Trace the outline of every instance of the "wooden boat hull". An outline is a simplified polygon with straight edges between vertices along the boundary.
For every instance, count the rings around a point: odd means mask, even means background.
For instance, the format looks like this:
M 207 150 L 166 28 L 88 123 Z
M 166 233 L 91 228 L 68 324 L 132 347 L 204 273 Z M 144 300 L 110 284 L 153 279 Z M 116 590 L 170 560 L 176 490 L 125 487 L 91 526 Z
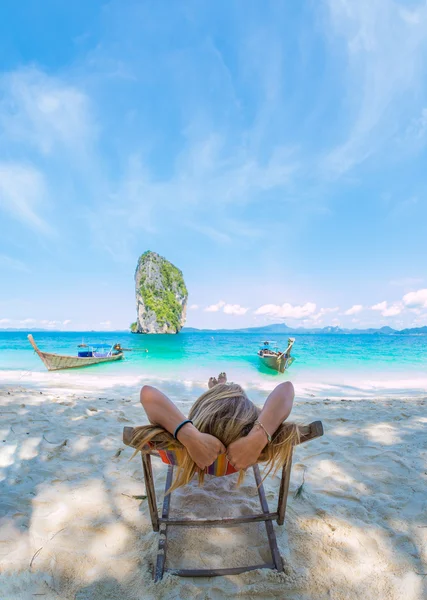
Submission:
M 283 356 L 279 357 L 273 356 L 262 356 L 258 354 L 259 359 L 264 366 L 282 373 L 284 373 L 287 368 L 291 365 L 294 359 L 292 357 L 288 358 Z
M 79 357 L 62 355 L 44 352 L 37 347 L 32 335 L 28 335 L 28 338 L 35 351 L 39 356 L 49 371 L 85 367 L 107 362 L 114 362 L 123 358 L 123 353 L 119 353 L 108 357 Z

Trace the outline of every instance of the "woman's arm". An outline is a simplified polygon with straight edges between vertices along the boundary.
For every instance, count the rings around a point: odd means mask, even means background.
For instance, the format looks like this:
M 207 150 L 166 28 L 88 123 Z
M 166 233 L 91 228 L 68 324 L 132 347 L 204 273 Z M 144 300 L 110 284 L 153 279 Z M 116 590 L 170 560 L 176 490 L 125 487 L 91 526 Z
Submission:
M 255 425 L 248 435 L 230 444 L 227 450 L 227 455 L 230 462 L 236 469 L 245 469 L 256 463 L 258 458 L 268 441 L 266 432 L 271 436 L 273 435 L 283 421 L 287 419 L 292 409 L 294 397 L 294 388 L 291 382 L 284 382 L 276 387 L 268 397 L 258 419 L 266 431 L 259 425 Z
M 140 399 L 141 403 L 144 408 L 150 422 L 154 425 L 159 425 L 173 435 L 177 426 L 185 420 L 186 418 L 168 397 L 157 389 L 150 386 L 143 386 L 140 393 Z M 216 459 L 219 454 L 225 453 L 226 450 L 223 444 L 215 437 L 211 435 L 199 432 L 191 423 L 186 423 L 179 431 L 177 435 L 178 440 L 186 447 L 188 452 L 193 460 L 201 470 L 211 465 Z

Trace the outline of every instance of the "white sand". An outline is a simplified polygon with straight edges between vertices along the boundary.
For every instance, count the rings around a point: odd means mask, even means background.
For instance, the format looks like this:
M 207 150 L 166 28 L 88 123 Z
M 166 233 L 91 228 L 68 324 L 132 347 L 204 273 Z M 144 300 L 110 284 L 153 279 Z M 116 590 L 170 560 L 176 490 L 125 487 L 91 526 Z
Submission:
M 326 436 L 296 449 L 285 527 L 275 526 L 279 547 L 285 562 L 285 573 L 262 570 L 222 578 L 184 579 L 168 575 L 156 586 L 151 577 L 159 537 L 151 531 L 147 502 L 128 497 L 145 493 L 140 459 L 128 460 L 132 451 L 121 444 L 122 426 L 145 423 L 145 416 L 139 404 L 136 385 L 73 376 L 15 384 L 0 382 L 1 423 L 0 428 L 0 598 L 8 600 L 91 600 L 277 598 L 292 600 L 350 599 L 419 600 L 427 596 L 427 401 L 423 397 L 374 399 L 352 389 L 350 400 L 336 392 L 332 400 L 325 400 L 313 389 L 315 397 L 297 401 L 292 419 L 306 423 L 321 418 Z M 167 566 L 231 566 L 270 560 L 263 524 L 227 529 L 176 529 L 170 540 Z M 174 494 L 171 515 L 226 516 L 258 510 L 257 495 L 250 476 L 241 488 L 236 490 L 233 477 L 210 479 L 202 490 L 193 485 Z M 161 386 L 186 412 L 201 390 L 196 384 L 168 382 Z M 160 500 L 167 470 L 159 460 L 152 460 Z M 279 478 L 268 478 L 265 485 L 271 510 L 275 506 Z M 265 397 L 265 390 L 249 389 L 250 396 L 260 405 Z M 305 473 L 305 492 L 301 500 L 292 498 Z

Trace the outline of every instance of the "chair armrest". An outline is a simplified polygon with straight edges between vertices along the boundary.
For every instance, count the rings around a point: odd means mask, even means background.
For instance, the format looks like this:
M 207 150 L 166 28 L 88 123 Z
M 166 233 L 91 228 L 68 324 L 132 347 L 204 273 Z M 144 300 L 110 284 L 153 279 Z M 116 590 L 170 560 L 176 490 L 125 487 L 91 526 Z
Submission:
M 318 437 L 323 436 L 324 432 L 323 425 L 321 421 L 315 421 L 307 425 L 299 426 L 300 432 L 300 444 L 307 442 Z
M 134 435 L 134 428 L 132 427 L 127 426 L 123 428 L 123 443 L 128 446 L 134 447 L 132 444 L 132 439 Z

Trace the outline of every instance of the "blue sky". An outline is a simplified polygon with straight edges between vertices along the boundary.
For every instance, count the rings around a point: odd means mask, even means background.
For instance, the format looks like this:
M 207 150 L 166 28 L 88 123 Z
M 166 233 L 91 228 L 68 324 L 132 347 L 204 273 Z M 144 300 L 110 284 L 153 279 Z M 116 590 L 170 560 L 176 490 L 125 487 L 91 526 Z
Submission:
M 135 316 L 133 275 L 138 256 L 148 248 L 161 254 L 182 269 L 190 293 L 187 325 L 199 327 L 235 327 L 283 321 L 293 325 L 394 326 L 427 325 L 426 219 L 427 97 L 427 2 L 379 0 L 279 1 L 156 2 L 123 0 L 66 3 L 4 0 L 0 14 L 0 327 L 41 327 L 65 329 L 125 329 Z

